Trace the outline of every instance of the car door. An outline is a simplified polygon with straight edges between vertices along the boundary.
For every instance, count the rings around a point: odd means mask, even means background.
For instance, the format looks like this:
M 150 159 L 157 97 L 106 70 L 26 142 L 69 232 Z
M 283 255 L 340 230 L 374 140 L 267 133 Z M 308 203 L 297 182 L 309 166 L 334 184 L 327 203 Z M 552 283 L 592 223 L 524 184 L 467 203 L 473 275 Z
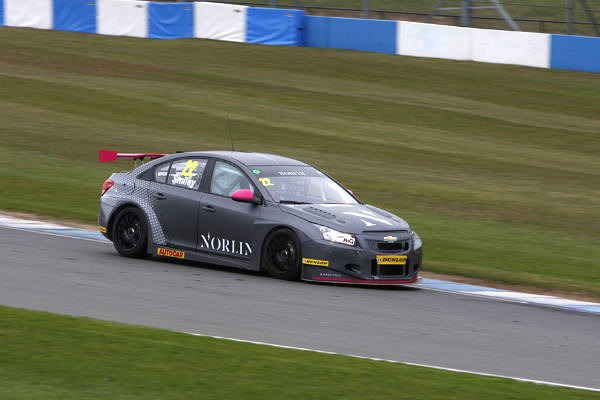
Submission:
M 240 189 L 249 189 L 255 192 L 256 188 L 241 169 L 234 165 L 226 162 L 217 160 L 214 164 L 214 168 L 208 187 L 208 192 L 203 195 L 200 206 L 198 222 L 198 251 L 208 252 L 240 259 L 250 259 L 252 255 L 260 251 L 255 232 L 255 222 L 261 215 L 262 207 L 254 204 L 237 202 L 231 199 L 231 194 Z
M 202 193 L 199 189 L 207 161 L 206 159 L 196 158 L 183 158 L 157 167 L 155 172 L 158 185 L 151 193 L 151 201 L 155 208 L 160 222 L 167 237 L 167 242 L 174 247 L 195 249 L 197 241 L 197 232 L 198 210 Z

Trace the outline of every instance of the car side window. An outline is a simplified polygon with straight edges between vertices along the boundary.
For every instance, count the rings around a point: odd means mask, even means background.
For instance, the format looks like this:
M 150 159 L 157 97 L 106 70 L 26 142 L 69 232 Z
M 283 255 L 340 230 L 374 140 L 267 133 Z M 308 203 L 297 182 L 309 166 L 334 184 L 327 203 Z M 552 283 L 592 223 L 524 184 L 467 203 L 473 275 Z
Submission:
M 240 189 L 250 189 L 254 194 L 254 187 L 250 181 L 240 169 L 228 163 L 217 161 L 215 164 L 214 170 L 212 176 L 210 188 L 210 193 L 229 197 L 236 191 Z
M 174 161 L 171 165 L 167 179 L 167 183 L 170 185 L 196 190 L 199 188 L 202 176 L 207 163 L 207 159 L 185 159 Z
M 167 178 L 169 171 L 170 166 L 171 164 L 170 163 L 166 163 L 155 168 L 155 172 L 154 179 L 157 182 L 162 183 L 166 183 Z

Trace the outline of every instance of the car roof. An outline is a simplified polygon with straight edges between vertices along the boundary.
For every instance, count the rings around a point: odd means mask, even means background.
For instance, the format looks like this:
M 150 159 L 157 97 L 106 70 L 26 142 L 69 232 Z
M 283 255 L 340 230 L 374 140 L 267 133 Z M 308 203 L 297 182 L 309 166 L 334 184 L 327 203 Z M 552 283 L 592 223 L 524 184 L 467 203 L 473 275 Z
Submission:
M 205 151 L 201 152 L 186 153 L 191 155 L 198 156 L 213 157 L 231 161 L 236 161 L 247 166 L 309 166 L 308 164 L 291 158 L 273 154 L 250 152 L 228 151 Z

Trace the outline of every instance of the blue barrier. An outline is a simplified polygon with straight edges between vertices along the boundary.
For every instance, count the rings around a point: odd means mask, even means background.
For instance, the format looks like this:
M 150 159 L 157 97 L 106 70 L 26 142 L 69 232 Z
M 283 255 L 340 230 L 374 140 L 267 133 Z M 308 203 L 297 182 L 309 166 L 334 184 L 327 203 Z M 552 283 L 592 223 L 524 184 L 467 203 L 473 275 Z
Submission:
M 566 35 L 552 35 L 551 42 L 551 68 L 592 72 L 600 72 L 600 38 L 594 37 L 568 36 Z
M 194 9 L 193 3 L 149 3 L 148 7 L 149 21 L 149 38 L 164 39 L 189 38 L 194 37 Z
M 273 45 L 304 46 L 304 11 L 253 7 L 249 7 L 247 11 L 247 25 L 246 42 Z
M 392 54 L 396 54 L 396 37 L 397 21 L 371 20 L 329 17 L 306 16 L 306 45 L 310 47 L 319 47 L 343 49 L 384 53 Z
M 53 9 L 53 26 L 55 30 L 71 31 L 91 33 L 96 33 L 96 1 L 91 1 L 54 0 Z
M 312 16 L 305 16 L 305 11 L 267 8 L 249 7 L 245 11 L 246 42 L 275 45 L 302 46 L 344 49 L 393 54 L 397 54 L 397 32 L 400 23 L 396 21 L 358 19 Z M 219 20 L 210 20 L 211 16 L 194 15 L 195 3 L 148 3 L 147 13 L 135 13 L 138 23 L 141 18 L 147 18 L 147 33 L 144 26 L 144 33 L 137 35 L 163 39 L 194 37 L 195 26 L 203 21 L 208 20 L 228 28 L 228 22 Z M 49 28 L 48 20 L 52 18 L 52 28 L 58 30 L 95 33 L 102 27 L 97 26 L 98 0 L 47 0 L 42 8 L 35 8 L 28 2 L 30 10 L 26 13 L 39 15 L 27 15 L 42 18 L 44 23 L 38 23 L 36 27 Z M 550 56 L 550 67 L 554 69 L 574 70 L 600 73 L 600 38 L 579 36 L 551 35 Z M 9 21 L 16 26 L 26 26 L 17 20 L 23 19 L 23 7 L 12 7 L 7 11 L 6 0 L 0 0 L 0 27 Z M 499 39 L 487 39 L 483 43 L 493 48 L 495 43 L 500 43 Z M 116 7 L 122 3 L 114 2 L 107 2 L 105 7 Z M 52 5 L 52 16 L 48 15 L 48 4 Z M 126 17 L 118 23 L 125 24 L 130 22 Z M 116 17 L 122 15 L 117 11 L 110 15 Z M 507 49 L 513 53 L 515 49 Z M 13 3 L 19 5 L 18 0 Z

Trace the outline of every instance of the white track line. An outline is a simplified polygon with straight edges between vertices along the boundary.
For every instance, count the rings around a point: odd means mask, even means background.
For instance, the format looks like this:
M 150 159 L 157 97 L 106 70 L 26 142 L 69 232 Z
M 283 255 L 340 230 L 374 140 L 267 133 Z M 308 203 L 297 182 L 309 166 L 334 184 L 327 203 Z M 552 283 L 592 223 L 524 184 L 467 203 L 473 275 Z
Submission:
M 508 379 L 517 381 L 537 384 L 542 385 L 600 392 L 600 388 L 595 388 L 557 383 L 518 377 L 509 376 L 466 370 L 423 364 L 378 358 L 340 353 L 316 349 L 307 348 L 256 341 L 218 336 L 189 332 L 180 332 L 187 334 L 200 337 L 206 337 L 211 338 L 266 346 L 287 349 L 311 352 L 332 355 L 338 355 L 361 359 L 407 365 L 434 369 L 454 372 L 471 374 L 489 377 Z
M 28 228 L 12 227 L 13 226 L 0 225 L 0 228 L 4 228 L 9 229 L 21 231 L 41 234 L 66 238 L 71 238 L 75 239 L 84 240 L 100 243 L 108 244 L 112 244 L 112 242 L 107 240 L 103 240 L 83 237 L 57 233 L 55 232 L 51 232 L 40 230 Z

